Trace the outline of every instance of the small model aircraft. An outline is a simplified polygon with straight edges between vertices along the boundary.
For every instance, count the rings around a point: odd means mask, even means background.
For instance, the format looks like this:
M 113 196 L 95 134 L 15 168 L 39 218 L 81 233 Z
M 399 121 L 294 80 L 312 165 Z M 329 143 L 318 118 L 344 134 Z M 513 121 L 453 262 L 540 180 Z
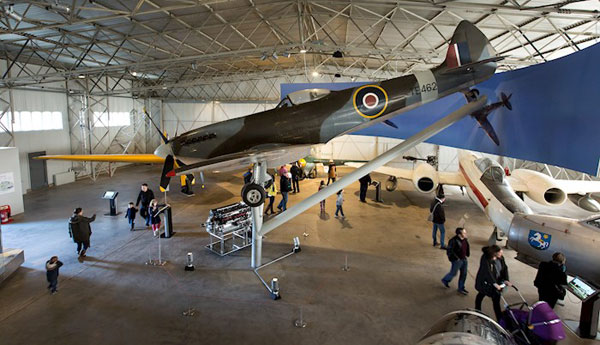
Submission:
M 484 34 L 469 21 L 461 21 L 452 36 L 445 60 L 441 65 L 430 70 L 339 91 L 326 92 L 312 95 L 307 103 L 296 104 L 288 97 L 284 98 L 276 108 L 198 128 L 169 139 L 155 126 L 161 134 L 163 142 L 152 155 L 112 155 L 44 156 L 38 158 L 67 160 L 164 163 L 160 186 L 165 190 L 171 177 L 185 175 L 192 179 L 194 171 L 222 171 L 239 169 L 255 163 L 265 164 L 269 169 L 308 156 L 311 145 L 325 143 L 334 138 L 390 119 L 395 116 L 424 104 L 457 92 L 465 92 L 474 85 L 490 78 L 496 71 L 496 62 L 500 60 Z M 257 206 L 263 203 L 265 198 L 265 188 L 273 181 L 269 179 L 263 182 L 263 177 L 255 177 L 253 181 L 245 185 L 242 190 L 242 198 L 249 206 Z

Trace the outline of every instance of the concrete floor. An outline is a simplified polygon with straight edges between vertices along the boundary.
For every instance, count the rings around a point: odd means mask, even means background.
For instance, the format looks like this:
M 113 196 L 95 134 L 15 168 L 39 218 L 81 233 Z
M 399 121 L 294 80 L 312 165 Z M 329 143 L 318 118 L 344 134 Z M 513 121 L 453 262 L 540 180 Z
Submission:
M 414 344 L 436 320 L 449 311 L 474 306 L 474 277 L 478 268 L 480 248 L 485 245 L 492 228 L 491 224 L 468 198 L 457 193 L 447 197 L 448 233 L 454 228 L 464 213 L 469 215 L 467 225 L 472 249 L 467 286 L 470 296 L 457 295 L 455 281 L 451 283 L 453 289 L 446 290 L 439 281 L 450 267 L 444 252 L 431 246 L 430 226 L 426 221 L 430 197 L 414 191 L 411 184 L 402 182 L 396 192 L 384 192 L 384 203 L 359 204 L 357 182 L 346 190 L 345 221 L 334 218 L 335 198 L 327 199 L 327 214 L 321 218 L 318 205 L 270 234 L 264 244 L 264 263 L 292 249 L 292 237 L 300 235 L 303 251 L 260 271 L 266 280 L 276 275 L 280 281 L 283 299 L 271 301 L 265 289 L 249 268 L 249 248 L 228 257 L 221 258 L 205 249 L 208 237 L 201 225 L 206 219 L 209 208 L 239 201 L 241 174 L 207 175 L 207 188 L 191 198 L 171 192 L 168 201 L 173 205 L 176 236 L 162 241 L 165 267 L 145 266 L 148 257 L 157 257 L 157 240 L 146 230 L 130 232 L 123 216 L 112 218 L 101 216 L 107 209 L 107 201 L 99 199 L 105 190 L 118 190 L 121 206 L 136 198 L 140 182 L 148 182 L 155 191 L 160 167 L 139 166 L 119 169 L 113 178 L 101 177 L 95 182 L 88 180 L 25 195 L 26 213 L 11 224 L 3 227 L 4 246 L 25 249 L 26 263 L 0 287 L 0 344 L 190 344 L 194 343 L 295 344 Z M 76 206 L 82 206 L 86 215 L 99 214 L 93 225 L 92 246 L 85 261 L 79 262 L 67 229 L 67 219 Z M 511 280 L 519 286 L 530 302 L 538 296 L 532 282 L 536 270 L 514 260 L 514 252 L 506 251 Z M 46 289 L 44 263 L 51 255 L 59 255 L 65 265 L 61 269 L 58 295 L 50 295 Z M 568 296 L 565 307 L 558 307 L 557 312 L 564 319 L 577 319 L 580 306 L 574 296 Z M 301 182 L 301 194 L 289 196 L 291 205 L 316 191 L 319 179 Z M 196 272 L 184 272 L 185 253 L 194 252 Z M 304 329 L 294 328 L 293 323 L 302 313 L 307 325 Z M 190 307 L 196 310 L 195 316 L 186 317 L 181 314 Z M 484 311 L 492 315 L 491 301 L 485 300 Z M 588 344 L 572 337 L 564 344 Z M 348 272 L 341 270 L 347 255 L 350 268 Z M 374 174 L 375 179 L 383 180 L 383 176 Z

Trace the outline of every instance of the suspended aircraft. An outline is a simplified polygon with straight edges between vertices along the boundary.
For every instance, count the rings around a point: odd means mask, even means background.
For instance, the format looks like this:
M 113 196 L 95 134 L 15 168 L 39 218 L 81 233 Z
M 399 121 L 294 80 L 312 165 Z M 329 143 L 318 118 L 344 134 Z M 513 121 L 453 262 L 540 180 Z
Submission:
M 276 108 L 198 128 L 169 139 L 155 126 L 161 135 L 163 142 L 152 155 L 61 155 L 39 157 L 45 159 L 95 161 L 163 163 L 160 186 L 165 190 L 172 176 L 192 176 L 193 172 L 235 170 L 256 163 L 265 163 L 269 169 L 308 156 L 311 145 L 325 143 L 334 138 L 390 119 L 395 116 L 424 104 L 457 92 L 464 92 L 474 85 L 488 79 L 495 73 L 497 61 L 503 58 L 498 57 L 483 33 L 468 21 L 461 21 L 452 36 L 445 60 L 441 65 L 432 69 L 375 83 L 323 94 L 306 103 L 296 104 L 288 97 L 284 98 Z M 242 188 L 242 198 L 249 206 L 257 206 L 263 203 L 265 198 L 265 188 L 273 181 L 260 176 Z

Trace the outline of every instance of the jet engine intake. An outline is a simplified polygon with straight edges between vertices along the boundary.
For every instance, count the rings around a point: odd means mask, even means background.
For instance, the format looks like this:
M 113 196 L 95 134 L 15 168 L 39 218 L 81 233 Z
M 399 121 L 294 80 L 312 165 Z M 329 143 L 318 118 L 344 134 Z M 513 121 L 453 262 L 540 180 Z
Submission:
M 534 201 L 540 204 L 549 206 L 556 205 L 561 205 L 567 200 L 567 194 L 558 185 L 552 177 L 536 171 L 525 169 L 517 169 L 512 172 L 512 176 L 519 179 L 526 185 L 528 190 L 525 194 Z
M 434 190 L 438 187 L 439 180 L 437 171 L 435 171 L 434 167 L 426 163 L 419 163 L 414 170 L 413 175 L 412 181 L 416 189 L 420 192 L 424 193 L 428 193 Z

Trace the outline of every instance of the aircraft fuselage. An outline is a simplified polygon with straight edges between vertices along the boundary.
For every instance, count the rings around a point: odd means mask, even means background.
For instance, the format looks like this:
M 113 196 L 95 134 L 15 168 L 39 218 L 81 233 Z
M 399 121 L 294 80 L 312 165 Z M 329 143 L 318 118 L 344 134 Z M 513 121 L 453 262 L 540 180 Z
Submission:
M 486 63 L 473 71 L 460 74 L 443 74 L 446 69 L 442 67 L 380 82 L 334 92 L 318 100 L 297 105 L 277 108 L 246 116 L 217 123 L 189 131 L 171 141 L 172 153 L 185 164 L 191 164 L 207 159 L 240 152 L 300 145 L 309 145 L 325 143 L 336 137 L 381 121 L 424 104 L 467 88 L 490 77 L 494 72 L 496 63 Z

